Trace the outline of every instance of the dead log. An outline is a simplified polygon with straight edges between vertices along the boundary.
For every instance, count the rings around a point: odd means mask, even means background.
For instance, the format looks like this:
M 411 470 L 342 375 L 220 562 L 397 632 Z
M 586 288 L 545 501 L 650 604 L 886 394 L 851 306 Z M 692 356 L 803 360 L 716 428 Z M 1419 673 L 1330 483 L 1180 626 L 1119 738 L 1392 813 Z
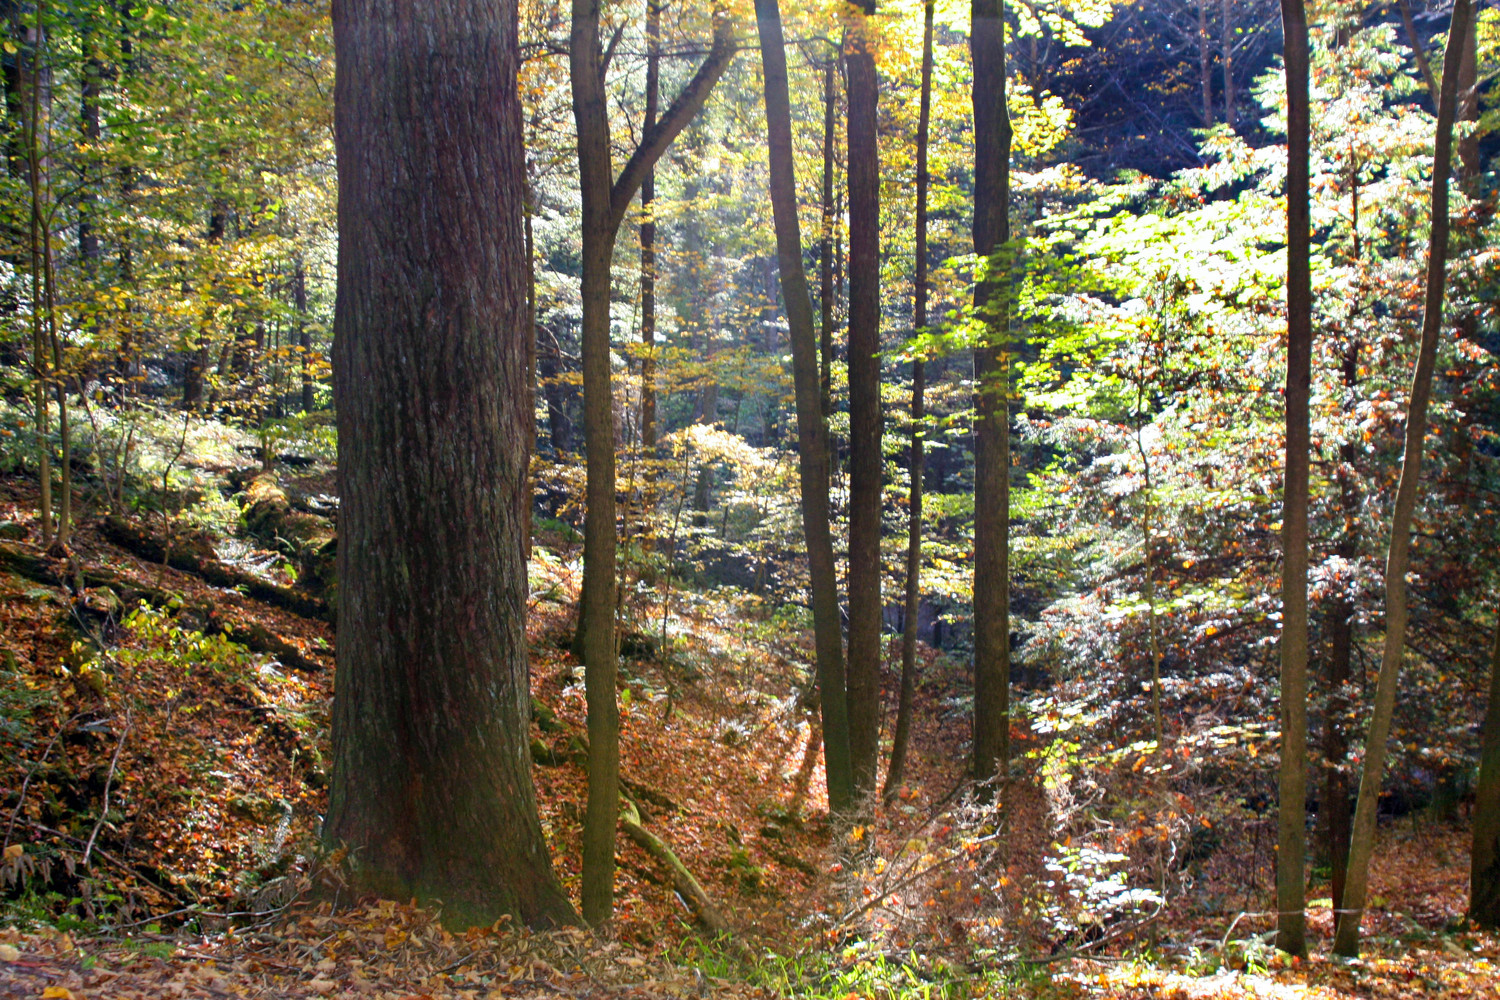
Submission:
M 331 598 L 336 584 L 336 528 L 330 519 L 309 511 L 286 492 L 273 473 L 262 473 L 242 481 L 240 488 L 245 533 L 267 548 L 277 551 L 294 561 L 297 567 L 299 587 L 322 597 Z
M 106 571 L 77 564 L 70 566 L 8 545 L 0 544 L 0 567 L 35 582 L 60 588 L 82 601 L 86 589 L 109 588 L 123 607 L 128 607 L 142 600 L 158 607 L 169 606 L 179 595 Z M 211 634 L 221 634 L 252 651 L 273 656 L 284 666 L 303 673 L 318 673 L 326 669 L 323 665 L 301 653 L 297 648 L 258 623 L 244 625 L 220 620 L 211 605 L 204 609 L 204 632 Z
M 320 599 L 292 588 L 272 583 L 252 574 L 229 566 L 216 559 L 165 544 L 146 530 L 120 517 L 110 516 L 101 521 L 100 532 L 107 540 L 148 561 L 167 564 L 173 568 L 196 575 L 215 586 L 240 590 L 250 597 L 306 617 L 332 621 L 328 604 Z

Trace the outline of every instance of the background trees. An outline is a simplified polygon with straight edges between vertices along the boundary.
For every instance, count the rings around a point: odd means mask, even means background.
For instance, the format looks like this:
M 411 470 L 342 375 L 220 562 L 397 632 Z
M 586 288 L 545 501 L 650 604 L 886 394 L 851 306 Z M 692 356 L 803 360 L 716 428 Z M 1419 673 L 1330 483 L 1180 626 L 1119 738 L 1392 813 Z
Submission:
M 841 865 L 827 911 L 850 890 L 884 902 L 891 873 L 935 859 L 968 881 L 936 908 L 914 894 L 847 916 L 858 931 L 1010 953 L 1114 945 L 1158 920 L 1278 911 L 1293 951 L 1302 896 L 1342 903 L 1351 785 L 1386 745 L 1383 809 L 1464 816 L 1489 678 L 1494 616 L 1496 393 L 1490 109 L 1496 15 L 1481 9 L 1458 65 L 1451 235 L 1419 488 L 1401 492 L 1428 263 L 1448 213 L 1429 205 L 1438 126 L 1421 63 L 1448 55 L 1449 8 L 1377 11 L 1339 3 L 1308 12 L 1304 103 L 1299 42 L 1263 3 L 757 5 L 761 60 L 729 58 L 751 42 L 748 5 L 526 3 L 518 9 L 526 217 L 465 213 L 508 249 L 495 268 L 530 291 L 528 317 L 495 320 L 536 354 L 534 544 L 523 612 L 514 567 L 495 585 L 532 628 L 536 729 L 523 741 L 542 764 L 544 846 L 592 921 L 636 919 L 657 868 L 634 848 L 636 827 L 682 853 L 720 914 L 769 901 L 777 871 L 808 882 Z M 329 11 L 309 3 L 105 5 L 53 2 L 4 9 L 5 181 L 0 186 L 0 453 L 24 502 L 72 528 L 71 546 L 47 546 L 83 592 L 108 537 L 153 541 L 151 566 L 208 565 L 219 580 L 320 615 L 337 599 L 341 547 L 359 605 L 381 576 L 349 568 L 384 483 L 338 489 L 334 451 L 422 430 L 424 421 L 355 394 L 336 432 L 322 362 L 335 294 Z M 433 538 L 423 574 L 512 558 L 423 528 L 427 514 L 507 533 L 519 475 L 509 452 L 460 479 L 480 500 L 391 501 L 409 535 Z M 371 300 L 407 333 L 402 375 L 444 400 L 488 370 L 504 432 L 531 386 L 498 360 L 455 366 L 421 316 Z M 271 646 L 222 609 L 176 608 L 165 576 L 113 587 L 290 657 L 318 657 L 315 644 Z M 1383 614 L 1389 526 L 1401 496 L 1411 513 L 1408 627 Z M 1387 643 L 1400 664 L 1387 742 L 1362 733 Z M 947 799 L 961 757 L 981 778 L 1007 776 L 1007 826 L 980 797 Z M 1269 902 L 1271 815 L 1285 819 L 1281 903 Z M 484 451 L 445 429 L 423 460 Z M 525 717 L 518 681 L 505 672 L 507 732 Z M 118 618 L 86 607 L 103 623 L 85 645 L 108 653 Z M 410 265 L 443 277 L 469 273 L 444 253 Z M 635 811 L 630 842 L 615 837 L 622 791 Z M 1331 929 L 1320 906 L 1305 923 L 1312 947 Z M 287 726 L 316 743 L 316 708 Z M 323 801 L 305 762 L 304 814 Z M 368 387 L 395 400 L 416 391 L 404 382 Z M 1493 796 L 1474 795 L 1482 842 Z M 729 790 L 711 797 L 692 783 L 708 774 Z M 898 768 L 900 717 L 915 742 Z M 92 691 L 70 665 L 54 683 Z M 369 211 L 418 212 L 396 195 Z

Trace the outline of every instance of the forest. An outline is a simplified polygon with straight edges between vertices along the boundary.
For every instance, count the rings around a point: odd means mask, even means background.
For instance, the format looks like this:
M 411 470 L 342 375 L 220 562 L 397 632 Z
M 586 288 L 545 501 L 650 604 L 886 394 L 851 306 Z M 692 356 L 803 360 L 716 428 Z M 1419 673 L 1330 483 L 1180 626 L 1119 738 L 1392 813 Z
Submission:
M 0 0 L 0 997 L 803 998 L 810 1000 L 1495 997 L 1500 983 L 1500 4 L 1467 0 Z

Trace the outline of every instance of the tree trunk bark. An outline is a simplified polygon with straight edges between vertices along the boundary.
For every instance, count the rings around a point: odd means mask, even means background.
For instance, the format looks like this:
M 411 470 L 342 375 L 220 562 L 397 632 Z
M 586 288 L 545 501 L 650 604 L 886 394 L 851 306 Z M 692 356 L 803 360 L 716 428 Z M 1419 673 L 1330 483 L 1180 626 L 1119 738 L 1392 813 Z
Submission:
M 582 914 L 589 924 L 601 924 L 612 916 L 615 837 L 618 802 L 618 708 L 616 698 L 616 637 L 615 618 L 616 550 L 615 440 L 610 353 L 610 273 L 614 234 L 610 229 L 609 202 L 612 173 L 602 50 L 598 37 L 599 0 L 574 0 L 570 58 L 582 201 L 582 347 L 586 468 L 586 504 L 583 581 L 579 627 L 584 664 L 589 742 L 589 781 L 583 841 Z
M 1409 0 L 1399 0 L 1399 6 L 1407 39 L 1424 82 L 1435 113 L 1439 103 L 1439 85 L 1432 71 L 1430 62 L 1427 58 L 1424 43 L 1417 30 Z
M 873 33 L 874 0 L 867 0 L 852 11 L 844 39 L 848 94 L 848 172 L 850 231 L 850 288 L 848 361 L 850 394 L 850 484 L 848 661 L 846 667 L 851 756 L 856 809 L 864 809 L 875 791 L 879 749 L 882 604 L 880 557 L 883 467 L 880 386 L 879 213 L 878 92 Z
M 42 135 L 44 116 L 50 114 L 50 93 L 45 62 L 44 4 L 38 4 L 36 22 L 28 31 L 25 51 L 31 56 L 20 81 L 26 109 L 24 127 L 30 198 L 29 245 L 31 288 L 31 359 L 35 398 L 35 417 L 40 495 L 39 502 L 40 528 L 44 547 L 50 547 L 53 539 L 52 480 L 51 463 L 49 382 L 58 376 L 49 359 L 50 347 L 44 325 L 45 308 L 42 295 L 46 277 L 43 238 L 47 223 L 43 209 L 44 175 L 47 166 L 44 160 Z
M 975 177 L 974 245 L 981 272 L 975 283 L 974 310 L 986 327 L 982 345 L 975 348 L 975 431 L 974 708 L 973 774 L 982 783 L 1005 774 L 1009 761 L 1009 471 L 1010 461 L 1008 400 L 1009 386 L 1009 207 L 1011 128 L 1007 110 L 1003 0 L 972 0 L 972 35 Z
M 1224 115 L 1226 124 L 1233 130 L 1236 124 L 1237 93 L 1234 74 L 1234 52 L 1235 40 L 1232 24 L 1233 0 L 1221 0 L 1221 66 L 1222 70 Z
M 304 413 L 312 412 L 315 405 L 311 331 L 307 316 L 308 302 L 307 298 L 305 261 L 299 256 L 296 261 L 293 279 L 293 304 L 297 314 L 296 320 L 300 355 L 300 405 Z
M 1200 115 L 1204 129 L 1211 127 L 1215 120 L 1213 105 L 1212 80 L 1212 54 L 1207 9 L 1209 0 L 1197 0 L 1197 38 L 1200 80 L 1201 104 Z
M 1358 952 L 1360 920 L 1366 903 L 1368 867 L 1373 848 L 1378 800 L 1405 641 L 1410 534 L 1421 473 L 1427 413 L 1436 353 L 1441 334 L 1449 234 L 1449 177 L 1452 167 L 1452 136 L 1462 44 L 1456 44 L 1469 29 L 1472 0 L 1455 0 L 1439 95 L 1431 195 L 1431 231 L 1420 349 L 1411 384 L 1404 452 L 1385 571 L 1386 591 L 1385 639 L 1376 695 L 1365 746 L 1365 757 L 1351 835 L 1348 878 L 1345 889 L 1344 912 L 1338 920 L 1333 952 L 1353 958 Z
M 784 40 L 778 0 L 755 0 L 765 86 L 771 193 L 783 298 L 788 320 L 796 401 L 803 525 L 808 554 L 826 777 L 831 814 L 838 816 L 850 815 L 853 793 L 840 614 L 831 527 L 827 435 L 820 394 L 817 348 L 797 210 L 790 105 Z
M 1309 64 L 1307 22 L 1303 0 L 1281 0 L 1288 113 L 1287 228 L 1287 318 L 1288 346 L 1285 394 L 1285 457 L 1282 540 L 1283 545 L 1281 664 L 1281 744 L 1277 868 L 1278 948 L 1292 955 L 1306 957 L 1305 896 L 1306 787 L 1307 771 L 1306 733 L 1308 633 L 1307 591 L 1308 557 L 1309 407 L 1311 369 L 1312 316 L 1309 179 L 1310 119 L 1308 83 Z
M 644 176 L 641 189 L 640 263 L 641 329 L 642 345 L 640 403 L 640 430 L 642 455 L 649 461 L 656 456 L 658 435 L 655 350 L 656 330 L 656 262 L 654 202 L 655 198 L 654 165 Z M 655 127 L 659 115 L 661 2 L 648 0 L 646 31 L 647 45 L 646 102 L 643 132 Z
M 1480 118 L 1477 68 L 1477 18 L 1472 18 L 1463 39 L 1462 59 L 1459 71 L 1457 121 L 1475 125 L 1456 142 L 1459 165 L 1458 176 L 1462 187 L 1467 193 L 1481 172 L 1479 133 L 1477 127 Z
M 925 367 L 920 356 L 913 361 L 909 471 L 909 500 L 901 679 L 891 756 L 883 791 L 888 803 L 895 795 L 902 781 L 909 740 L 916 673 L 916 644 L 919 619 L 924 455 Z M 928 156 L 933 58 L 934 0 L 925 0 L 916 160 L 916 187 L 913 326 L 915 335 L 924 333 L 927 326 L 928 266 L 927 262 Z
M 834 273 L 834 230 L 836 223 L 834 204 L 834 173 L 836 110 L 835 59 L 831 56 L 824 69 L 824 121 L 821 205 L 820 272 L 820 387 L 821 411 L 825 422 L 831 415 L 831 368 L 833 353 L 833 329 L 835 314 Z
M 1349 744 L 1348 722 L 1351 703 L 1348 687 L 1352 674 L 1355 605 L 1351 595 L 1342 595 L 1334 600 L 1328 614 L 1329 654 L 1323 736 L 1324 782 L 1320 812 L 1326 836 L 1326 857 L 1331 870 L 1330 893 L 1333 911 L 1341 910 L 1347 872 L 1350 829 Z M 1353 440 L 1340 445 L 1338 472 L 1343 527 L 1335 550 L 1341 558 L 1351 562 L 1358 554 L 1360 535 L 1360 497 L 1355 464 L 1359 450 Z M 1359 360 L 1362 344 L 1357 337 L 1347 345 L 1342 361 L 1342 379 L 1347 399 L 1353 400 L 1359 381 Z M 1358 266 L 1361 261 L 1359 171 L 1357 162 L 1351 168 L 1352 261 Z
M 1497 620 L 1496 633 L 1492 645 L 1490 664 L 1491 673 L 1488 702 L 1482 731 L 1481 760 L 1473 814 L 1471 865 L 1471 892 L 1469 919 L 1486 929 L 1500 927 L 1500 620 Z
M 530 705 L 524 623 L 527 593 L 521 529 L 527 477 L 522 131 L 516 80 L 518 61 L 516 0 L 432 0 L 415 6 L 395 0 L 339 0 L 334 11 L 340 242 L 334 356 L 340 455 L 339 638 L 333 729 L 333 770 L 324 838 L 349 847 L 359 890 L 441 904 L 450 926 L 483 926 L 509 912 L 538 927 L 577 919 L 555 878 L 537 815 L 527 734 Z

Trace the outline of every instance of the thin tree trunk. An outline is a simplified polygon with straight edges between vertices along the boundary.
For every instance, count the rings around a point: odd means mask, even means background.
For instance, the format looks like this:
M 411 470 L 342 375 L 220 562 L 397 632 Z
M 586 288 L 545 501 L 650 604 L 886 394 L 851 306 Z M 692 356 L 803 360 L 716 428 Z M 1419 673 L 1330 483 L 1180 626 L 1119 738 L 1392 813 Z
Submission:
M 1479 133 L 1477 127 L 1479 120 L 1479 95 L 1477 83 L 1477 18 L 1471 18 L 1468 30 L 1464 33 L 1462 57 L 1459 71 L 1457 121 L 1474 125 L 1455 143 L 1460 166 L 1458 174 L 1462 189 L 1468 192 L 1481 172 Z
M 804 268 L 797 207 L 786 56 L 778 0 L 755 0 L 765 86 L 771 192 L 783 299 L 788 319 L 796 400 L 803 525 L 808 554 L 827 789 L 831 814 L 845 817 L 851 813 L 853 793 L 840 615 L 830 517 L 827 433 L 819 390 L 818 358 L 808 284 Z
M 44 27 L 45 3 L 37 6 L 35 26 L 29 30 L 28 47 L 32 62 L 22 84 L 29 108 L 25 127 L 30 191 L 30 261 L 32 301 L 31 331 L 32 335 L 31 354 L 35 392 L 36 421 L 40 493 L 39 502 L 40 524 L 44 548 L 50 546 L 53 539 L 52 482 L 51 465 L 49 379 L 56 376 L 49 361 L 49 348 L 43 323 L 44 310 L 43 291 L 45 276 L 43 233 L 47 225 L 43 209 L 43 170 L 41 126 L 45 69 L 44 58 Z
M 609 223 L 609 197 L 612 180 L 603 60 L 598 32 L 599 0 L 574 0 L 571 52 L 574 112 L 577 124 L 582 213 L 582 280 L 581 285 L 586 495 L 584 570 L 579 627 L 584 662 L 589 744 L 588 791 L 583 841 L 582 914 L 587 923 L 598 925 L 612 917 L 615 834 L 618 806 L 618 708 L 616 698 L 616 648 L 615 621 L 616 555 L 615 450 L 609 328 L 610 278 L 613 238 Z
M 848 360 L 850 404 L 850 483 L 848 659 L 846 669 L 851 755 L 856 809 L 863 809 L 875 791 L 879 744 L 882 610 L 880 554 L 883 468 L 880 381 L 879 221 L 878 94 L 873 32 L 874 0 L 867 0 L 851 13 L 844 39 L 848 94 L 848 174 L 850 227 Z
M 1452 167 L 1452 136 L 1462 44 L 1453 44 L 1467 33 L 1472 12 L 1471 0 L 1455 0 L 1438 104 L 1431 197 L 1431 232 L 1420 349 L 1411 384 L 1404 452 L 1385 570 L 1386 594 L 1385 635 L 1376 696 L 1365 746 L 1365 756 L 1350 842 L 1348 881 L 1334 944 L 1335 954 L 1352 957 L 1358 954 L 1359 927 L 1366 901 L 1369 862 L 1373 847 L 1378 800 L 1405 642 L 1407 618 L 1407 582 L 1412 522 L 1417 502 L 1429 399 L 1437 349 L 1441 335 L 1449 232 L 1449 177 Z
M 1304 860 L 1305 856 L 1307 756 L 1306 737 L 1308 620 L 1307 607 L 1308 542 L 1309 424 L 1312 324 L 1312 298 L 1310 280 L 1309 150 L 1310 136 L 1308 32 L 1304 0 L 1281 0 L 1288 109 L 1287 234 L 1287 315 L 1288 347 L 1285 398 L 1285 459 L 1282 542 L 1283 546 L 1281 662 L 1281 744 L 1277 869 L 1278 948 L 1290 954 L 1306 957 Z
M 836 223 L 834 204 L 835 133 L 836 115 L 835 59 L 831 56 L 824 68 L 824 121 L 821 205 L 820 274 L 820 387 L 821 411 L 825 422 L 831 415 L 831 367 L 833 352 L 833 329 L 835 313 L 834 274 L 834 230 Z
M 892 800 L 902 782 L 909 740 L 916 673 L 916 646 L 920 604 L 920 585 L 924 457 L 925 367 L 920 356 L 913 361 L 910 444 L 908 534 L 900 691 L 891 755 L 883 790 L 886 801 Z M 927 309 L 928 287 L 927 240 L 929 176 L 928 165 L 935 0 L 925 0 L 916 161 L 916 186 L 913 333 L 924 334 L 928 323 Z
M 1010 455 L 1008 398 L 1009 388 L 1009 208 L 1011 128 L 1007 110 L 1003 0 L 972 0 L 971 50 L 974 68 L 973 87 L 975 161 L 975 200 L 973 240 L 981 271 L 975 283 L 974 307 L 985 328 L 983 342 L 974 352 L 976 396 L 975 438 L 974 709 L 973 774 L 981 783 L 1005 774 L 1009 763 L 1009 477 Z
M 97 195 L 94 188 L 95 172 L 93 168 L 97 158 L 101 133 L 100 100 L 105 72 L 104 65 L 97 52 L 96 27 L 89 13 L 82 34 L 85 57 L 80 83 L 80 134 L 87 147 L 80 170 L 81 182 L 78 198 L 78 225 L 77 234 L 79 255 L 88 276 L 93 277 L 101 253 L 95 213 L 97 209 Z
M 547 328 L 545 342 L 540 346 L 538 360 L 538 376 L 546 403 L 548 414 L 549 443 L 554 461 L 560 461 L 572 446 L 566 395 L 560 378 L 563 362 L 560 346 L 553 331 Z
M 533 513 L 536 491 L 529 459 L 536 454 L 537 443 L 536 410 L 537 394 L 538 350 L 536 270 L 536 257 L 533 219 L 536 195 L 527 176 L 526 196 L 523 208 L 524 226 L 524 250 L 526 263 L 525 336 L 526 358 L 526 425 L 525 436 L 528 443 L 528 461 L 523 532 L 525 558 L 529 568 L 533 544 Z
M 1212 80 L 1212 56 L 1207 9 L 1210 0 L 1197 0 L 1197 36 L 1199 62 L 1201 107 L 1200 112 L 1203 128 L 1212 127 L 1215 120 L 1213 105 Z
M 45 285 L 46 324 L 52 357 L 53 384 L 57 402 L 60 452 L 59 489 L 60 494 L 57 518 L 56 540 L 64 549 L 70 544 L 72 520 L 72 445 L 70 416 L 67 395 L 69 380 L 64 364 L 62 341 L 58 333 L 56 290 L 56 271 L 54 266 L 52 237 L 50 225 L 42 226 L 43 252 L 43 274 Z M 51 184 L 47 180 L 43 195 L 50 206 L 52 200 Z M 45 5 L 39 5 L 39 11 L 44 9 Z
M 293 304 L 297 314 L 297 327 L 298 343 L 301 356 L 300 371 L 301 378 L 300 397 L 301 408 L 304 413 L 311 413 L 315 406 L 311 329 L 307 317 L 306 263 L 299 255 L 294 265 L 293 286 Z
M 641 366 L 640 429 L 642 453 L 649 460 L 655 457 L 658 437 L 655 348 L 656 334 L 656 271 L 655 171 L 653 166 L 645 175 L 641 187 L 640 264 L 641 325 L 642 353 Z M 661 4 L 656 0 L 648 0 L 646 30 L 647 46 L 646 103 L 643 131 L 655 127 L 659 113 Z
M 1232 130 L 1236 124 L 1237 93 L 1235 83 L 1233 58 L 1235 43 L 1232 18 L 1233 0 L 1221 0 L 1221 58 L 1223 85 L 1223 98 L 1225 122 Z
M 1426 55 L 1425 45 L 1418 32 L 1414 19 L 1409 0 L 1399 0 L 1398 4 L 1402 18 L 1404 29 L 1416 63 L 1423 79 L 1435 112 L 1439 102 L 1439 86 Z
M 1469 919 L 1483 928 L 1500 928 L 1500 618 L 1497 618 L 1496 632 L 1492 645 L 1490 660 L 1491 674 L 1487 707 L 1482 730 L 1481 760 L 1473 814 Z
M 1350 828 L 1350 792 L 1348 775 L 1349 737 L 1346 727 L 1350 704 L 1346 689 L 1352 675 L 1355 605 L 1349 596 L 1339 596 L 1328 613 L 1329 657 L 1326 674 L 1327 692 L 1323 734 L 1324 784 L 1320 809 L 1326 814 L 1327 852 L 1331 873 L 1330 894 L 1334 911 L 1341 910 L 1347 877 Z M 1354 468 L 1358 447 L 1351 441 L 1340 446 L 1338 474 L 1344 525 L 1336 550 L 1343 559 L 1352 560 L 1358 553 L 1359 525 L 1359 500 Z M 1345 389 L 1351 391 L 1357 385 L 1359 344 L 1356 340 L 1346 351 L 1343 369 Z
M 611 161 L 605 59 L 599 36 L 601 0 L 573 0 L 570 46 L 570 74 L 577 135 L 582 213 L 581 295 L 586 471 L 586 508 L 580 643 L 584 655 L 589 737 L 589 789 L 583 836 L 582 906 L 584 919 L 594 926 L 609 921 L 613 910 L 613 877 L 618 805 L 618 706 L 616 700 L 616 475 L 609 315 L 611 264 L 616 237 L 631 202 L 654 164 L 701 107 L 734 55 L 733 26 L 727 14 L 715 11 L 713 46 L 694 76 L 653 128 L 648 130 L 616 178 Z
M 348 846 L 357 890 L 440 904 L 450 926 L 487 926 L 507 912 L 540 927 L 577 919 L 554 876 L 537 814 L 527 737 L 529 712 L 522 523 L 527 470 L 522 128 L 516 78 L 519 62 L 516 0 L 340 0 L 334 11 L 340 234 L 334 360 L 339 436 L 339 636 L 333 727 L 333 768 L 324 838 Z
M 1350 706 L 1347 687 L 1352 675 L 1355 607 L 1351 595 L 1339 595 L 1328 612 L 1329 658 L 1326 673 L 1327 688 L 1323 732 L 1324 784 L 1320 808 L 1326 836 L 1326 856 L 1331 871 L 1330 894 L 1334 911 L 1341 910 L 1347 873 L 1350 826 L 1350 792 L 1348 772 L 1349 738 L 1347 723 Z M 1338 473 L 1343 526 L 1335 551 L 1341 558 L 1352 561 L 1358 554 L 1360 533 L 1358 481 L 1355 466 L 1359 449 L 1352 440 L 1340 445 Z M 1351 199 L 1352 263 L 1361 267 L 1359 164 L 1351 165 Z M 1346 347 L 1342 361 L 1342 379 L 1347 399 L 1353 399 L 1359 380 L 1360 339 L 1354 338 Z

